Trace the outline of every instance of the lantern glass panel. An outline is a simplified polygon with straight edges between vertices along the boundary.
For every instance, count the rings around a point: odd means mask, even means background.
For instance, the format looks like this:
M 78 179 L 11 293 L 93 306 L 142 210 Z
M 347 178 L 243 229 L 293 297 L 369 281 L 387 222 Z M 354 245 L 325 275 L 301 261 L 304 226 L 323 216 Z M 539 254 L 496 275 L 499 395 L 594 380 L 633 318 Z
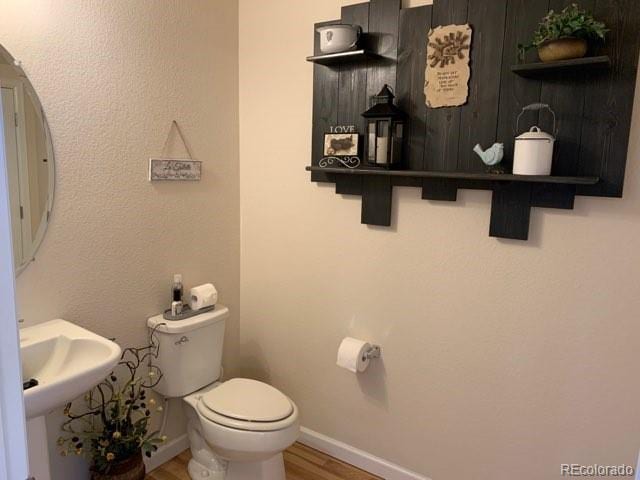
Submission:
M 390 134 L 390 121 L 386 120 L 382 120 L 377 122 L 376 156 L 376 164 L 383 165 L 388 165 L 390 162 L 390 157 L 389 153 L 390 149 L 390 144 L 389 140 Z
M 403 135 L 404 126 L 403 122 L 396 122 L 394 125 L 394 133 L 392 143 L 391 163 L 398 166 L 402 161 L 402 157 Z
M 376 157 L 376 146 L 377 126 L 375 121 L 371 121 L 368 126 L 368 141 L 367 158 L 370 163 L 375 163 Z

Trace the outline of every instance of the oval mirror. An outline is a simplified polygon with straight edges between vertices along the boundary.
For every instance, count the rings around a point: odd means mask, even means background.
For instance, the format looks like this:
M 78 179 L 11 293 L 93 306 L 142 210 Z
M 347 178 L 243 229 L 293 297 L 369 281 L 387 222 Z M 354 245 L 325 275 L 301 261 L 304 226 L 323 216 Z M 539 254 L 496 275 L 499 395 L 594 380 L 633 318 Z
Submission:
M 15 270 L 18 275 L 33 260 L 46 232 L 53 203 L 55 178 L 53 148 L 48 126 L 41 104 L 35 91 L 18 62 L 0 45 L 0 127 L 0 147 L 3 146 L 7 165 L 11 214 L 11 223 Z

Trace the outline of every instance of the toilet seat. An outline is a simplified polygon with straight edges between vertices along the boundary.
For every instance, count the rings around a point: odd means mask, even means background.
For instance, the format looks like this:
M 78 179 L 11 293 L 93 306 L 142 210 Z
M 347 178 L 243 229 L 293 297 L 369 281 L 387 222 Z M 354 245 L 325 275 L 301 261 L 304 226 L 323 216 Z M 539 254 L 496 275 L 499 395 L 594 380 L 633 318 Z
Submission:
M 287 428 L 297 421 L 298 415 L 297 407 L 291 400 L 274 387 L 258 381 L 240 378 L 236 378 L 223 383 L 202 395 L 197 405 L 198 412 L 205 418 L 210 421 L 223 426 L 239 430 L 260 432 L 281 430 Z

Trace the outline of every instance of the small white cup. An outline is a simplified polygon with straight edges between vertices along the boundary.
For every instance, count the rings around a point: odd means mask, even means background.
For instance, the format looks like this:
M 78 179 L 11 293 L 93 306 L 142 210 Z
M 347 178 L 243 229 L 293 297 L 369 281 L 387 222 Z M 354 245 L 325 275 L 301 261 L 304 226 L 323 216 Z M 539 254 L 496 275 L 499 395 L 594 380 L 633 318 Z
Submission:
M 356 47 L 361 34 L 361 27 L 354 25 L 331 25 L 331 26 L 318 27 L 316 31 L 320 34 L 320 49 L 322 53 L 327 54 L 343 52 L 350 50 Z

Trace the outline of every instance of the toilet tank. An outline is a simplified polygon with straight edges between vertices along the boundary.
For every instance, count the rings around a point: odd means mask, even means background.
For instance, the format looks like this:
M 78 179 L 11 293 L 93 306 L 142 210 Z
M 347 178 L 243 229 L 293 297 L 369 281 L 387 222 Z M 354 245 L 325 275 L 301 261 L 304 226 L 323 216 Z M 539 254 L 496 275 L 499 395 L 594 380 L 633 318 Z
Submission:
M 218 304 L 214 310 L 181 321 L 170 321 L 165 319 L 160 315 L 150 318 L 147 323 L 151 332 L 155 330 L 154 337 L 159 346 L 158 358 L 155 362 L 162 372 L 163 376 L 159 383 L 153 390 L 166 397 L 182 397 L 198 390 L 214 382 L 220 378 L 225 326 L 225 321 L 229 314 L 228 308 Z

